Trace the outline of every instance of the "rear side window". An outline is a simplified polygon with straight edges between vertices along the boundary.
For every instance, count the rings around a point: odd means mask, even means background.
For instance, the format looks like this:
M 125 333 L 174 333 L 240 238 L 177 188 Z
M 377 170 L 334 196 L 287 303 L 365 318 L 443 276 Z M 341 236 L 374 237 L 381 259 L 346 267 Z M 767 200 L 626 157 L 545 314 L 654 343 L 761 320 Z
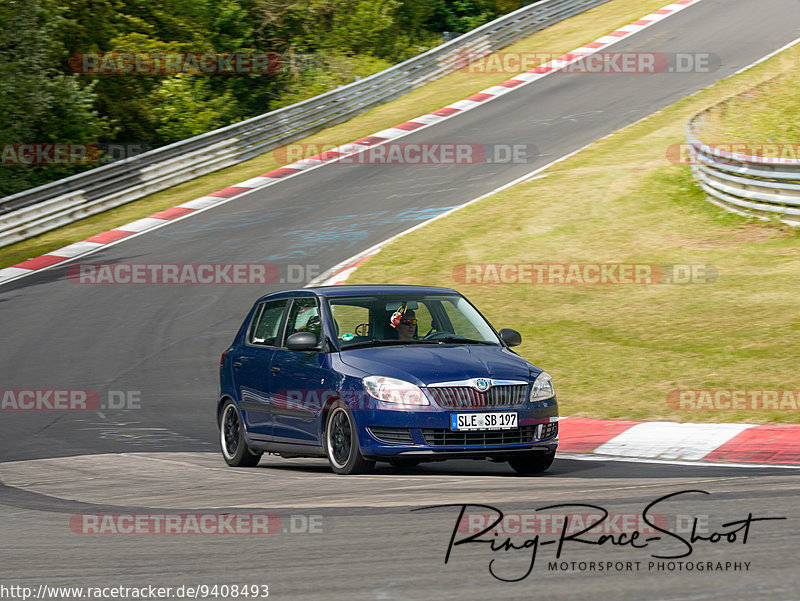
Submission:
M 319 339 L 321 336 L 321 324 L 319 312 L 316 302 L 314 298 L 302 298 L 293 300 L 287 323 L 285 338 L 297 332 L 311 332 Z
M 277 344 L 277 340 L 282 319 L 286 305 L 286 299 L 273 301 L 263 303 L 256 311 L 256 315 L 252 323 L 248 337 L 248 342 L 255 345 L 274 346 Z

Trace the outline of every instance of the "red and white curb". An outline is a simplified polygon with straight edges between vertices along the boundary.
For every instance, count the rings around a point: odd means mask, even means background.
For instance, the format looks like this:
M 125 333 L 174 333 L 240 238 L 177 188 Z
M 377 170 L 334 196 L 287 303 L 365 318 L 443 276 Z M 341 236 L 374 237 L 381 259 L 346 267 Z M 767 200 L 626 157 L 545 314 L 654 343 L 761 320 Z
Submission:
M 678 461 L 695 461 L 748 464 L 769 464 L 800 466 L 800 425 L 767 424 L 760 425 L 724 423 L 717 424 L 619 421 L 579 418 L 562 418 L 559 422 L 559 451 L 567 453 L 589 453 L 601 456 Z
M 351 274 L 364 262 L 379 252 L 380 248 L 375 249 L 370 249 L 370 251 L 361 255 L 354 259 L 349 259 L 344 266 L 337 266 L 332 269 L 333 274 L 329 276 L 323 274 L 310 283 L 306 287 L 338 285 L 344 284 Z M 389 240 L 381 243 L 381 247 L 388 244 Z
M 259 176 L 114 229 L 0 270 L 0 285 L 89 254 L 100 249 L 197 213 L 220 205 L 245 194 L 351 155 L 404 136 L 480 106 L 485 103 L 533 82 L 601 50 L 678 12 L 701 0 L 678 0 L 667 6 L 555 59 L 445 107 L 320 154 L 292 163 Z

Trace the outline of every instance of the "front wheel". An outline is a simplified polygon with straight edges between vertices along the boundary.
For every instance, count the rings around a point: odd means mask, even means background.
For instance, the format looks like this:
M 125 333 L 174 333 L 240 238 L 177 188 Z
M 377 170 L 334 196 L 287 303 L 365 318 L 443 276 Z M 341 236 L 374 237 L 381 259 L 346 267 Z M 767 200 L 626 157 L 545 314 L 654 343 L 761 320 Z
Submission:
M 346 475 L 365 473 L 371 471 L 374 466 L 374 461 L 366 460 L 360 452 L 354 419 L 351 413 L 341 401 L 337 401 L 329 412 L 325 430 L 325 450 L 331 467 L 335 473 Z
M 509 460 L 510 466 L 517 472 L 523 474 L 535 474 L 545 472 L 552 464 L 555 457 L 555 452 L 546 453 L 533 451 L 535 452 L 529 452 L 521 453 Z
M 262 454 L 252 452 L 245 442 L 244 432 L 236 406 L 231 400 L 226 400 L 220 415 L 220 441 L 222 454 L 227 464 L 233 467 L 255 467 L 259 462 Z

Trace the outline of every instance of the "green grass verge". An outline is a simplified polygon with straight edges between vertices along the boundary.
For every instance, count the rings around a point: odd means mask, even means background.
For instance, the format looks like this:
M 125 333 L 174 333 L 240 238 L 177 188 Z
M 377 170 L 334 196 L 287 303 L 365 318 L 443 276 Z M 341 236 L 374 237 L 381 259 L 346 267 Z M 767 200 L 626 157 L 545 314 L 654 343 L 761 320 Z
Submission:
M 524 336 L 519 353 L 553 374 L 563 415 L 594 417 L 703 422 L 800 423 L 799 411 L 679 411 L 667 405 L 667 394 L 674 389 L 799 389 L 797 351 L 800 346 L 800 312 L 796 298 L 800 267 L 800 234 L 788 227 L 745 219 L 710 204 L 693 182 L 688 167 L 669 163 L 665 155 L 669 145 L 684 143 L 684 125 L 692 115 L 778 75 L 791 72 L 800 59 L 799 45 L 740 75 L 724 81 L 597 142 L 575 156 L 548 169 L 547 175 L 492 196 L 399 238 L 357 270 L 351 283 L 398 283 L 442 285 L 461 289 L 497 326 L 518 328 Z M 557 285 L 461 284 L 454 279 L 453 268 L 465 263 L 586 263 L 713 264 L 720 274 L 714 283 L 677 285 Z M 776 119 L 798 123 L 797 104 L 786 103 Z
M 795 150 L 800 140 L 800 99 L 800 73 L 795 69 L 751 89 L 710 110 L 707 114 L 701 129 L 702 138 L 711 142 L 733 142 L 751 144 L 791 144 Z M 787 158 L 799 158 L 796 150 Z
M 280 156 L 280 149 L 235 166 L 204 176 L 134 202 L 44 234 L 0 249 L 0 269 L 48 252 L 103 231 L 108 230 L 267 172 L 282 165 L 274 155 Z M 343 124 L 329 128 L 298 142 L 320 144 L 343 144 L 437 109 L 511 77 L 511 73 L 475 73 L 457 72 L 412 92 L 394 101 L 373 109 Z M 667 4 L 667 0 L 614 0 L 550 27 L 504 49 L 503 52 L 523 52 L 564 53 L 595 39 Z

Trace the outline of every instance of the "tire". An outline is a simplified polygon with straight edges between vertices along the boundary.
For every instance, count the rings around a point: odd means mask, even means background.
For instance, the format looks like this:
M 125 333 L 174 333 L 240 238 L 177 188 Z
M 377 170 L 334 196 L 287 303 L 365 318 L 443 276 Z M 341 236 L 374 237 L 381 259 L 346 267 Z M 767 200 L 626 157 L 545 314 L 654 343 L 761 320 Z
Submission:
M 360 451 L 354 418 L 343 402 L 337 401 L 332 406 L 327 416 L 324 439 L 326 455 L 333 471 L 338 474 L 347 475 L 366 473 L 372 470 L 376 462 L 364 458 Z
M 409 468 L 418 466 L 421 462 L 421 460 L 413 458 L 399 458 L 395 459 L 390 459 L 389 463 L 392 467 L 399 468 Z
M 555 452 L 544 453 L 542 452 L 525 452 L 516 457 L 512 458 L 508 462 L 515 471 L 521 474 L 535 474 L 542 473 L 548 470 L 552 464 L 555 457 Z
M 220 443 L 222 455 L 229 466 L 236 467 L 254 467 L 259 463 L 262 453 L 254 453 L 246 444 L 243 430 L 239 413 L 233 401 L 226 400 L 220 413 Z

